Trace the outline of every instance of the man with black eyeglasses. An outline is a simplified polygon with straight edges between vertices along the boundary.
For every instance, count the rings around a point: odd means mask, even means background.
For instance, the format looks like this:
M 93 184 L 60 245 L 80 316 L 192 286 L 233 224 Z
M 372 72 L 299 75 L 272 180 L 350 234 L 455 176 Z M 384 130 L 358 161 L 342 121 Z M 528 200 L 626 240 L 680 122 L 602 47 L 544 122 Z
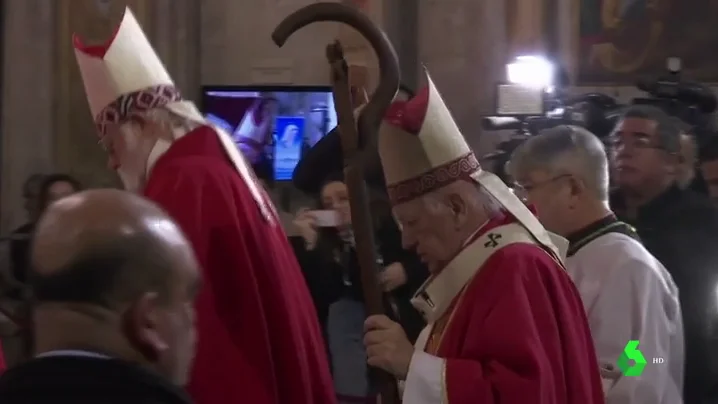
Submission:
M 615 165 L 615 180 L 618 190 L 612 197 L 612 207 L 621 219 L 633 225 L 645 246 L 670 272 L 679 289 L 684 325 L 686 349 L 684 399 L 686 403 L 699 404 L 711 402 L 718 374 L 712 326 L 718 316 L 718 212 L 705 197 L 689 190 L 681 189 L 677 183 L 677 171 L 680 165 L 681 131 L 680 123 L 658 108 L 651 106 L 634 106 L 625 112 L 610 138 Z

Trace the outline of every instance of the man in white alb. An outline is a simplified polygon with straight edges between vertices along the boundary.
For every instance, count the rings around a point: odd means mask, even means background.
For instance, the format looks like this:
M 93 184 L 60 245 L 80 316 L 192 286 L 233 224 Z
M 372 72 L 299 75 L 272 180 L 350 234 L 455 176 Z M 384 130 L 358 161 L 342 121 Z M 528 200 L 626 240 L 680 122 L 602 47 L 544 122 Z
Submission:
M 668 272 L 642 245 L 631 227 L 617 220 L 608 205 L 608 163 L 605 150 L 600 140 L 585 129 L 573 126 L 560 126 L 543 132 L 529 139 L 513 152 L 509 166 L 510 173 L 516 182 L 515 190 L 537 209 L 542 224 L 550 231 L 566 237 L 570 241 L 566 266 L 580 293 L 586 310 L 600 365 L 607 404 L 682 404 L 684 351 L 683 328 L 677 288 Z M 616 363 L 630 339 L 639 341 L 638 347 L 647 362 L 640 376 L 624 376 Z M 655 357 L 663 363 L 653 363 Z

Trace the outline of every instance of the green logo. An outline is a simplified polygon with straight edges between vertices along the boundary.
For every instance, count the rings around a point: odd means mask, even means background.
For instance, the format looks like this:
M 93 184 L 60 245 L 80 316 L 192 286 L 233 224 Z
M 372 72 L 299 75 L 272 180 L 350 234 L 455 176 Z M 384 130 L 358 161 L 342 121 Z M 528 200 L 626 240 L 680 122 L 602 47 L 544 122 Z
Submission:
M 642 373 L 647 363 L 643 355 L 640 350 L 638 350 L 639 340 L 630 340 L 625 347 L 623 352 L 620 356 L 617 363 L 618 368 L 622 371 L 624 376 L 640 376 Z M 630 361 L 634 361 L 633 365 L 631 365 Z

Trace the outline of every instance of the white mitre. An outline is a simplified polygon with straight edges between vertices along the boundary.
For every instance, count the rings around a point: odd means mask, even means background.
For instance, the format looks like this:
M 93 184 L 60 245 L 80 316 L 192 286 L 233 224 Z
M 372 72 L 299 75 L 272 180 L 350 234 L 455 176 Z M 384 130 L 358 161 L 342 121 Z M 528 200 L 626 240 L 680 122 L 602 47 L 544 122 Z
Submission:
M 73 38 L 76 58 L 83 81 L 90 110 L 101 134 L 105 134 L 105 125 L 123 122 L 133 114 L 143 112 L 160 107 L 166 107 L 181 116 L 200 123 L 205 123 L 205 119 L 192 102 L 184 100 L 162 62 L 156 54 L 132 12 L 127 8 L 122 19 L 113 36 L 102 45 L 87 45 L 75 34 Z
M 166 108 L 179 116 L 202 125 L 209 125 L 193 102 L 184 100 L 162 62 L 157 55 L 130 9 L 126 8 L 123 18 L 114 35 L 101 45 L 86 45 L 76 34 L 73 38 L 76 58 L 83 81 L 87 98 L 100 137 L 107 135 L 107 125 L 125 123 L 135 115 L 139 115 L 156 108 Z M 273 208 L 269 205 L 255 179 L 253 172 L 235 146 L 230 136 L 222 129 L 214 126 L 215 131 L 231 161 L 245 181 L 264 216 L 269 219 Z M 183 133 L 175 133 L 176 138 L 183 136 Z
M 535 216 L 497 176 L 482 169 L 475 155 L 465 140 L 430 77 L 427 77 L 428 86 L 412 99 L 404 103 L 398 102 L 393 104 L 386 117 L 379 132 L 378 147 L 391 203 L 395 206 L 422 196 L 460 180 L 478 183 L 527 229 L 539 244 L 550 250 L 557 259 L 564 256 L 563 251 L 556 246 L 553 236 L 546 231 Z

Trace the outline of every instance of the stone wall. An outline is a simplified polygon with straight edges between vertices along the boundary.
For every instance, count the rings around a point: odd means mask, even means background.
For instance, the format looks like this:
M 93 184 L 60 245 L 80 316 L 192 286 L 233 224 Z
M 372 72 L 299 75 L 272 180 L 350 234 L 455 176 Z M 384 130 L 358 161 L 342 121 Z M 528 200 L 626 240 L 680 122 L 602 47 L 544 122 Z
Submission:
M 506 45 L 505 0 L 425 0 L 419 2 L 419 63 L 426 67 L 470 145 L 481 155 L 492 148 L 498 137 L 490 136 L 481 136 L 482 131 L 480 125 L 481 116 L 492 113 L 494 109 L 494 90 L 496 82 L 504 78 L 507 49 Z
M 53 58 L 52 30 L 54 19 L 54 10 L 45 6 L 49 3 L 42 0 L 5 1 L 4 52 L 2 106 L 2 130 L 0 131 L 2 144 L 0 205 L 1 217 L 0 229 L 5 233 L 9 224 L 15 224 L 23 221 L 20 196 L 22 182 L 30 173 L 47 171 L 53 168 L 53 102 L 52 82 Z

